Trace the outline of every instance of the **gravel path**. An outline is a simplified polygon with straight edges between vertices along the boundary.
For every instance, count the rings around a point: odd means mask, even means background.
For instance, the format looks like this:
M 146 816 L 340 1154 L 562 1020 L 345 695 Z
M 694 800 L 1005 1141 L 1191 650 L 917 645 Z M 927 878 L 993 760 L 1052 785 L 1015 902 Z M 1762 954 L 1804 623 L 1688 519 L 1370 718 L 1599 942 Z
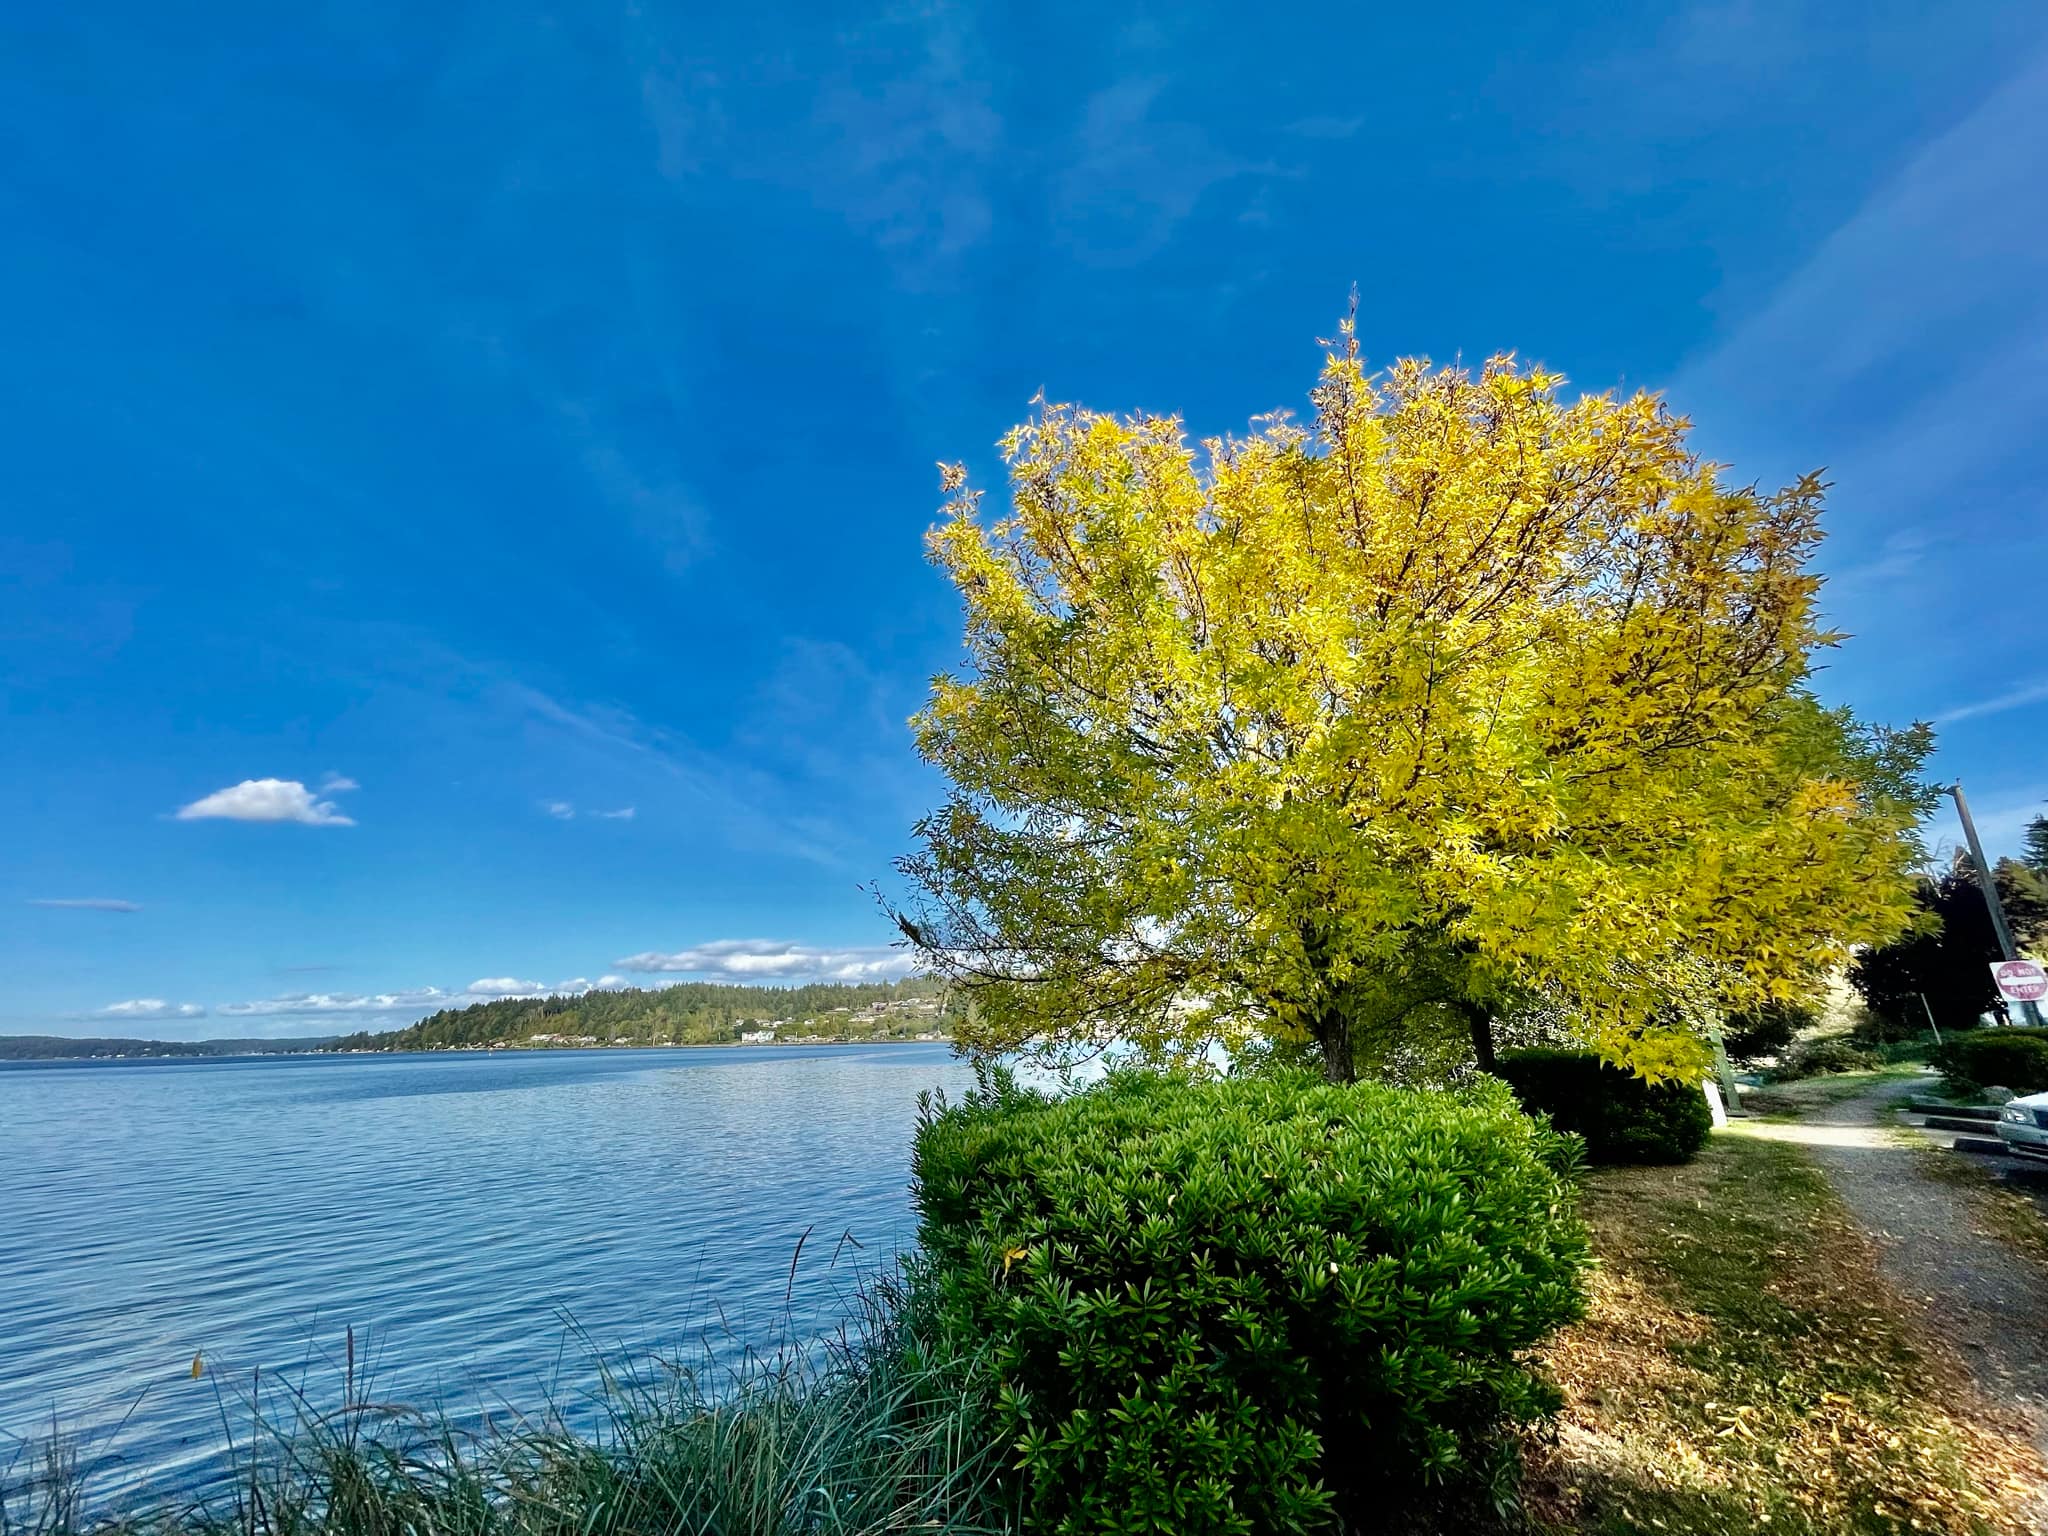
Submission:
M 1805 1145 L 1858 1222 L 1879 1242 L 1884 1273 L 1902 1293 L 1923 1302 L 1931 1326 L 1951 1341 L 1986 1396 L 2029 1414 L 2037 1446 L 2048 1456 L 2048 1264 L 2017 1252 L 1980 1223 L 1972 1205 L 1981 1196 L 1963 1183 L 1943 1180 L 1929 1168 L 1927 1150 L 1904 1140 L 1892 1123 L 1889 1108 L 1919 1083 L 1894 1083 L 1840 1103 L 1814 1109 L 1798 1124 L 1737 1123 L 1743 1132 Z

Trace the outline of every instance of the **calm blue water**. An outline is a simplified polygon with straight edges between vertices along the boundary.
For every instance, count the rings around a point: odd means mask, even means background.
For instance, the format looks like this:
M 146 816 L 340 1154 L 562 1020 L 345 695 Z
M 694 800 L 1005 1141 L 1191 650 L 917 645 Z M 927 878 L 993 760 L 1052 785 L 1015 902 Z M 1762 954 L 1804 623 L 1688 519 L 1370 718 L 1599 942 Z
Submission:
M 0 1436 L 35 1439 L 56 1423 L 104 1460 L 103 1486 L 145 1472 L 191 1478 L 219 1451 L 222 1404 L 260 1367 L 266 1379 L 300 1381 L 323 1407 L 339 1401 L 344 1330 L 352 1324 L 381 1400 L 527 1409 L 593 1385 L 592 1352 L 686 1352 L 707 1333 L 731 1347 L 830 1328 L 857 1269 L 912 1241 L 907 1151 L 918 1091 L 968 1080 L 944 1045 L 237 1059 L 211 1062 L 0 1065 Z M 791 1289 L 791 1259 L 807 1226 L 813 1230 Z M 589 1338 L 566 1339 L 565 1317 Z M 209 1375 L 192 1379 L 195 1352 Z

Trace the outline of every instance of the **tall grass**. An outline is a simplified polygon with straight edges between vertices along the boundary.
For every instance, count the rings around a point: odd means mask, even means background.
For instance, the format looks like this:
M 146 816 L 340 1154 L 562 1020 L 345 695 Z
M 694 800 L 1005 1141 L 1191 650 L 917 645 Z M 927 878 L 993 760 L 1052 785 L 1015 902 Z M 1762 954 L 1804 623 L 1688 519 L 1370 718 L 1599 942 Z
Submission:
M 378 1401 L 358 1375 L 351 1339 L 339 1403 L 322 1409 L 302 1390 L 253 1380 L 238 1394 L 222 1393 L 222 1434 L 232 1475 L 184 1502 L 130 1495 L 93 1514 L 92 1466 L 54 1434 L 0 1477 L 0 1536 L 861 1536 L 883 1532 L 974 1533 L 1002 1531 L 991 1490 L 1001 1462 L 961 1368 L 935 1365 L 917 1338 L 903 1291 L 881 1283 L 863 1290 L 853 1318 L 825 1344 L 743 1355 L 734 1362 L 663 1363 L 652 1375 L 605 1372 L 597 1400 L 469 1429 L 438 1410 Z

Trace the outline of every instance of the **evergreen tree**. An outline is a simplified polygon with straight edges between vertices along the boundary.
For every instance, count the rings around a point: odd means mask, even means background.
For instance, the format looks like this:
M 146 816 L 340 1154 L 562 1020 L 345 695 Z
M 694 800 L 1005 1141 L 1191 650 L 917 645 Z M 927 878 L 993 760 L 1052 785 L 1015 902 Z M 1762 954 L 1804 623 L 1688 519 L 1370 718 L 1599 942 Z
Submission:
M 2036 815 L 2027 825 L 2024 832 L 2024 862 L 2037 872 L 2048 876 L 2048 815 Z
M 1990 968 L 2002 957 L 1995 928 L 1971 859 L 1962 853 L 1941 876 L 1923 879 L 1914 892 L 1916 919 L 1906 933 L 1893 942 L 1866 950 L 1851 967 L 1849 978 L 1869 1009 L 1883 1018 L 1897 1037 L 1924 1029 L 1927 1008 L 1944 1030 L 1974 1027 L 1981 1014 L 2002 1008 Z M 2048 884 L 2035 869 L 2007 858 L 1995 866 L 1994 877 L 2016 942 L 2024 951 L 2048 943 Z

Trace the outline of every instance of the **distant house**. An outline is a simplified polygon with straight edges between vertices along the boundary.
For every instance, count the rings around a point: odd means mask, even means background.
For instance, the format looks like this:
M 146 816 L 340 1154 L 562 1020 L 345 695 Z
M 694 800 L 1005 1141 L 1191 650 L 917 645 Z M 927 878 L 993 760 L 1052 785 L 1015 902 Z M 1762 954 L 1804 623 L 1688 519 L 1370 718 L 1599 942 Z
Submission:
M 776 1032 L 774 1027 L 742 1031 L 739 1037 L 741 1044 L 759 1044 L 772 1043 L 776 1038 Z

